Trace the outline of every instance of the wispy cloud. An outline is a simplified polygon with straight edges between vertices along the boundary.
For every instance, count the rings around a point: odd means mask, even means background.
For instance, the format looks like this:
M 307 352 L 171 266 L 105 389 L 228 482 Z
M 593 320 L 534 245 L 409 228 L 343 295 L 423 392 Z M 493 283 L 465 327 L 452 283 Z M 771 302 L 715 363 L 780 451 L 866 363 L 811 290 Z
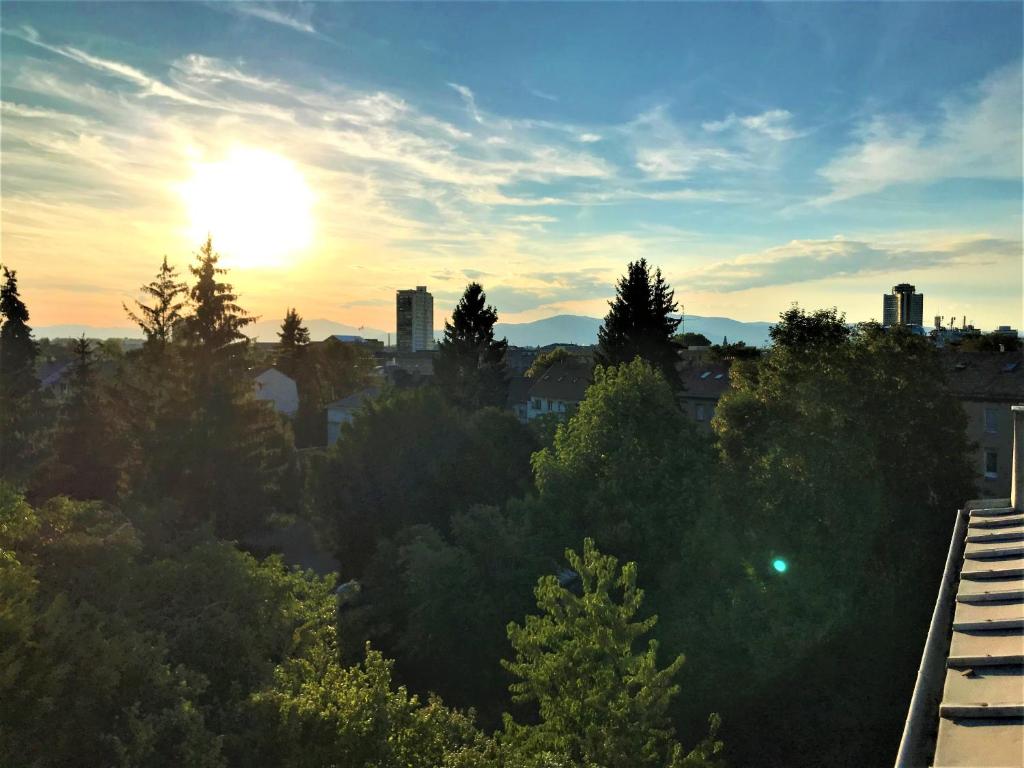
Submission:
M 320 35 L 311 22 L 312 5 L 305 3 L 289 2 L 279 6 L 274 4 L 257 2 L 247 0 L 243 2 L 232 2 L 224 4 L 225 8 L 236 14 L 256 18 L 269 23 L 282 26 L 303 33 L 318 36 Z
M 471 89 L 464 85 L 449 82 L 448 85 L 458 93 L 463 99 L 467 109 L 471 115 L 474 121 L 480 124 L 485 123 L 477 107 L 474 93 Z
M 545 92 L 539 89 L 534 88 L 530 88 L 529 91 L 530 93 L 540 99 L 552 102 L 558 102 L 559 100 L 558 96 Z
M 684 282 L 698 290 L 729 292 L 812 281 L 865 275 L 970 265 L 974 266 L 1020 259 L 1022 242 L 980 235 L 923 239 L 915 243 L 885 241 L 850 240 L 840 236 L 825 240 L 795 240 L 783 245 L 712 264 L 684 275 Z
M 942 103 L 940 118 L 935 124 L 889 115 L 875 115 L 857 128 L 855 141 L 818 172 L 830 185 L 830 191 L 815 202 L 825 205 L 876 192 L 897 184 L 927 183 L 950 178 L 1016 179 L 1021 177 L 1021 147 L 1022 125 L 1021 101 L 1022 85 L 1021 63 L 1018 62 L 989 76 L 974 89 Z
M 706 132 L 717 133 L 738 128 L 760 134 L 777 141 L 788 141 L 806 135 L 792 127 L 792 114 L 786 110 L 774 109 L 756 115 L 740 116 L 732 114 L 723 120 L 704 122 L 702 126 Z

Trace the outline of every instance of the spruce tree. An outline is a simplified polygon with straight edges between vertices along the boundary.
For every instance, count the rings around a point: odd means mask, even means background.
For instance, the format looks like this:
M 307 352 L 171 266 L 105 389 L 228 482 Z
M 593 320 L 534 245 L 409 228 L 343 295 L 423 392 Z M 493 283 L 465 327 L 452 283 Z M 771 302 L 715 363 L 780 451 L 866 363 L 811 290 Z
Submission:
M 496 309 L 486 303 L 486 295 L 480 284 L 474 282 L 469 284 L 454 311 L 450 322 L 446 321 L 444 335 L 435 364 L 435 381 L 453 403 L 471 409 L 489 406 L 503 406 L 507 395 L 507 381 L 504 368 L 504 357 L 507 346 L 507 340 L 495 341 L 494 326 L 498 318 Z
M 182 323 L 184 341 L 207 364 L 218 362 L 232 362 L 239 359 L 248 342 L 248 338 L 242 330 L 256 319 L 237 304 L 238 297 L 230 284 L 221 281 L 220 276 L 226 274 L 226 270 L 217 266 L 220 256 L 213 250 L 212 240 L 209 236 L 196 255 L 196 263 L 189 268 L 196 280 L 189 293 L 193 308 L 192 312 Z
M 182 500 L 189 523 L 211 522 L 216 533 L 223 536 L 239 536 L 260 525 L 270 512 L 283 509 L 296 500 L 282 497 L 284 473 L 292 468 L 288 437 L 275 413 L 254 398 L 249 369 L 249 340 L 242 330 L 256 319 L 239 305 L 232 286 L 221 278 L 227 271 L 217 266 L 219 258 L 209 237 L 197 254 L 196 263 L 189 269 L 197 280 L 190 290 L 191 312 L 181 322 L 183 348 L 181 382 L 178 399 L 173 404 L 182 436 L 169 446 L 175 452 L 156 470 L 163 474 L 168 491 Z
M 127 305 L 123 306 L 129 318 L 139 325 L 145 336 L 147 348 L 160 353 L 171 340 L 175 330 L 182 317 L 182 311 L 186 305 L 185 298 L 187 290 L 186 284 L 178 279 L 176 268 L 169 264 L 165 255 L 155 279 L 140 289 L 155 301 L 151 306 L 135 300 L 136 309 L 130 309 Z
M 302 319 L 295 308 L 287 309 L 285 317 L 281 325 L 281 329 L 278 333 L 279 341 L 279 349 L 277 359 L 277 367 L 289 376 L 296 377 L 305 351 L 310 342 L 310 335 L 308 330 L 303 324 Z
M 84 500 L 113 500 L 118 489 L 122 456 L 121 445 L 117 435 L 117 420 L 110 407 L 110 401 L 98 376 L 93 348 L 84 335 L 74 342 L 73 350 L 75 357 L 71 374 L 69 398 L 62 406 L 53 444 L 54 456 L 50 469 L 40 482 L 48 495 L 65 495 Z
M 36 372 L 36 362 L 39 351 L 28 322 L 29 311 L 20 297 L 15 271 L 3 266 L 3 284 L 0 288 L 0 477 L 20 483 L 26 480 L 40 454 L 40 441 L 42 397 Z
M 645 258 L 628 264 L 627 274 L 621 277 L 616 287 L 616 298 L 609 303 L 610 309 L 598 333 L 597 361 L 605 366 L 630 362 L 637 357 L 641 357 L 660 370 L 673 387 L 678 386 L 679 378 L 674 366 L 678 358 L 677 347 L 672 338 L 683 319 L 672 315 L 679 309 L 674 299 L 674 292 L 662 276 L 660 269 L 655 269 L 652 275 Z

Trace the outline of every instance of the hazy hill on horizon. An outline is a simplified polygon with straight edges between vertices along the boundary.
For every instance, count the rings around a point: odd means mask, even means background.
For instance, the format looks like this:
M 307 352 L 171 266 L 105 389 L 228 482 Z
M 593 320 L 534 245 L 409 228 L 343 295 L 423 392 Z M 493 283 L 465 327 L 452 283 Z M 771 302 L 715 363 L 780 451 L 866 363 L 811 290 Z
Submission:
M 495 330 L 497 336 L 507 338 L 509 344 L 516 346 L 541 346 L 560 343 L 584 345 L 595 344 L 602 319 L 586 316 L 563 314 L 524 323 L 496 323 Z M 745 322 L 723 317 L 706 317 L 686 314 L 681 330 L 704 334 L 714 343 L 720 343 L 725 336 L 733 343 L 741 341 L 749 345 L 764 346 L 768 344 L 768 333 L 772 324 L 767 322 Z M 138 327 L 98 327 L 73 324 L 52 325 L 34 328 L 36 338 L 72 338 L 84 334 L 90 338 L 142 338 Z M 371 339 L 388 340 L 388 331 L 367 327 L 361 328 L 325 319 L 319 318 L 306 321 L 312 340 L 319 341 L 333 334 L 356 335 Z M 280 320 L 258 320 L 248 328 L 248 334 L 263 342 L 276 342 Z M 435 335 L 440 338 L 443 329 L 436 329 Z M 394 332 L 390 340 L 394 343 Z

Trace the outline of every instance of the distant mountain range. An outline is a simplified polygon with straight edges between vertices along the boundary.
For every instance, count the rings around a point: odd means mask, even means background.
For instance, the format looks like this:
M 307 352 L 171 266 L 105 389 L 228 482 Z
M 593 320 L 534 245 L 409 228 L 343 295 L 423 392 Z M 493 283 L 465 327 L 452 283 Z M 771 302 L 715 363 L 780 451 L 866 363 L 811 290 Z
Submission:
M 497 337 L 505 337 L 513 346 L 542 346 L 558 343 L 585 345 L 595 344 L 602 319 L 575 315 L 557 315 L 528 323 L 498 323 L 495 329 Z M 768 333 L 772 324 L 765 322 L 744 322 L 722 317 L 706 317 L 687 315 L 682 328 L 688 332 L 702 333 L 714 343 L 721 343 L 724 337 L 734 343 L 740 341 L 752 346 L 765 346 L 768 342 Z M 140 338 L 138 327 L 97 327 L 82 325 L 67 324 L 33 328 L 36 338 L 60 338 L 77 337 L 84 333 L 88 338 Z M 360 328 L 324 319 L 314 319 L 305 322 L 313 340 L 321 340 L 332 334 L 355 335 L 388 341 L 389 331 L 372 328 Z M 260 320 L 246 330 L 260 341 L 276 341 L 280 323 L 276 320 Z
M 559 315 L 527 323 L 497 323 L 495 335 L 506 337 L 510 344 L 517 346 L 543 346 L 554 343 L 567 343 L 583 345 L 595 344 L 602 319 L 575 315 Z M 741 341 L 751 346 L 767 346 L 770 322 L 744 322 L 722 317 L 706 317 L 686 315 L 681 330 L 703 334 L 713 343 L 721 343 L 725 337 L 732 343 Z

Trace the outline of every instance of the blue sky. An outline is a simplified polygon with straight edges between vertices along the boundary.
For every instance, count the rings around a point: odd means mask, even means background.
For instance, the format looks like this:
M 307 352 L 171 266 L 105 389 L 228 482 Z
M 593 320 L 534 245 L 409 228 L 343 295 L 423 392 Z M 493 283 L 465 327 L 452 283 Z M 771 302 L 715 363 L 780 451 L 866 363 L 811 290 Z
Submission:
M 984 327 L 1021 323 L 1021 3 L 572 4 L 202 4 L 3 4 L 3 253 L 36 297 L 36 323 L 118 323 L 120 303 L 148 278 L 163 252 L 184 265 L 200 227 L 212 230 L 250 307 L 271 317 L 296 304 L 306 316 L 389 327 L 395 288 L 427 283 L 435 293 L 440 321 L 469 278 L 482 281 L 505 320 L 527 320 L 562 312 L 600 315 L 627 260 L 644 256 L 664 269 L 689 313 L 770 320 L 794 301 L 812 307 L 837 305 L 854 320 L 879 318 L 882 292 L 896 282 L 913 281 L 926 295 L 925 314 L 965 315 Z M 225 190 L 245 191 L 249 220 L 234 210 L 204 218 L 195 209 Z M 230 181 L 247 158 L 265 172 Z M 223 181 L 210 192 L 196 178 Z

